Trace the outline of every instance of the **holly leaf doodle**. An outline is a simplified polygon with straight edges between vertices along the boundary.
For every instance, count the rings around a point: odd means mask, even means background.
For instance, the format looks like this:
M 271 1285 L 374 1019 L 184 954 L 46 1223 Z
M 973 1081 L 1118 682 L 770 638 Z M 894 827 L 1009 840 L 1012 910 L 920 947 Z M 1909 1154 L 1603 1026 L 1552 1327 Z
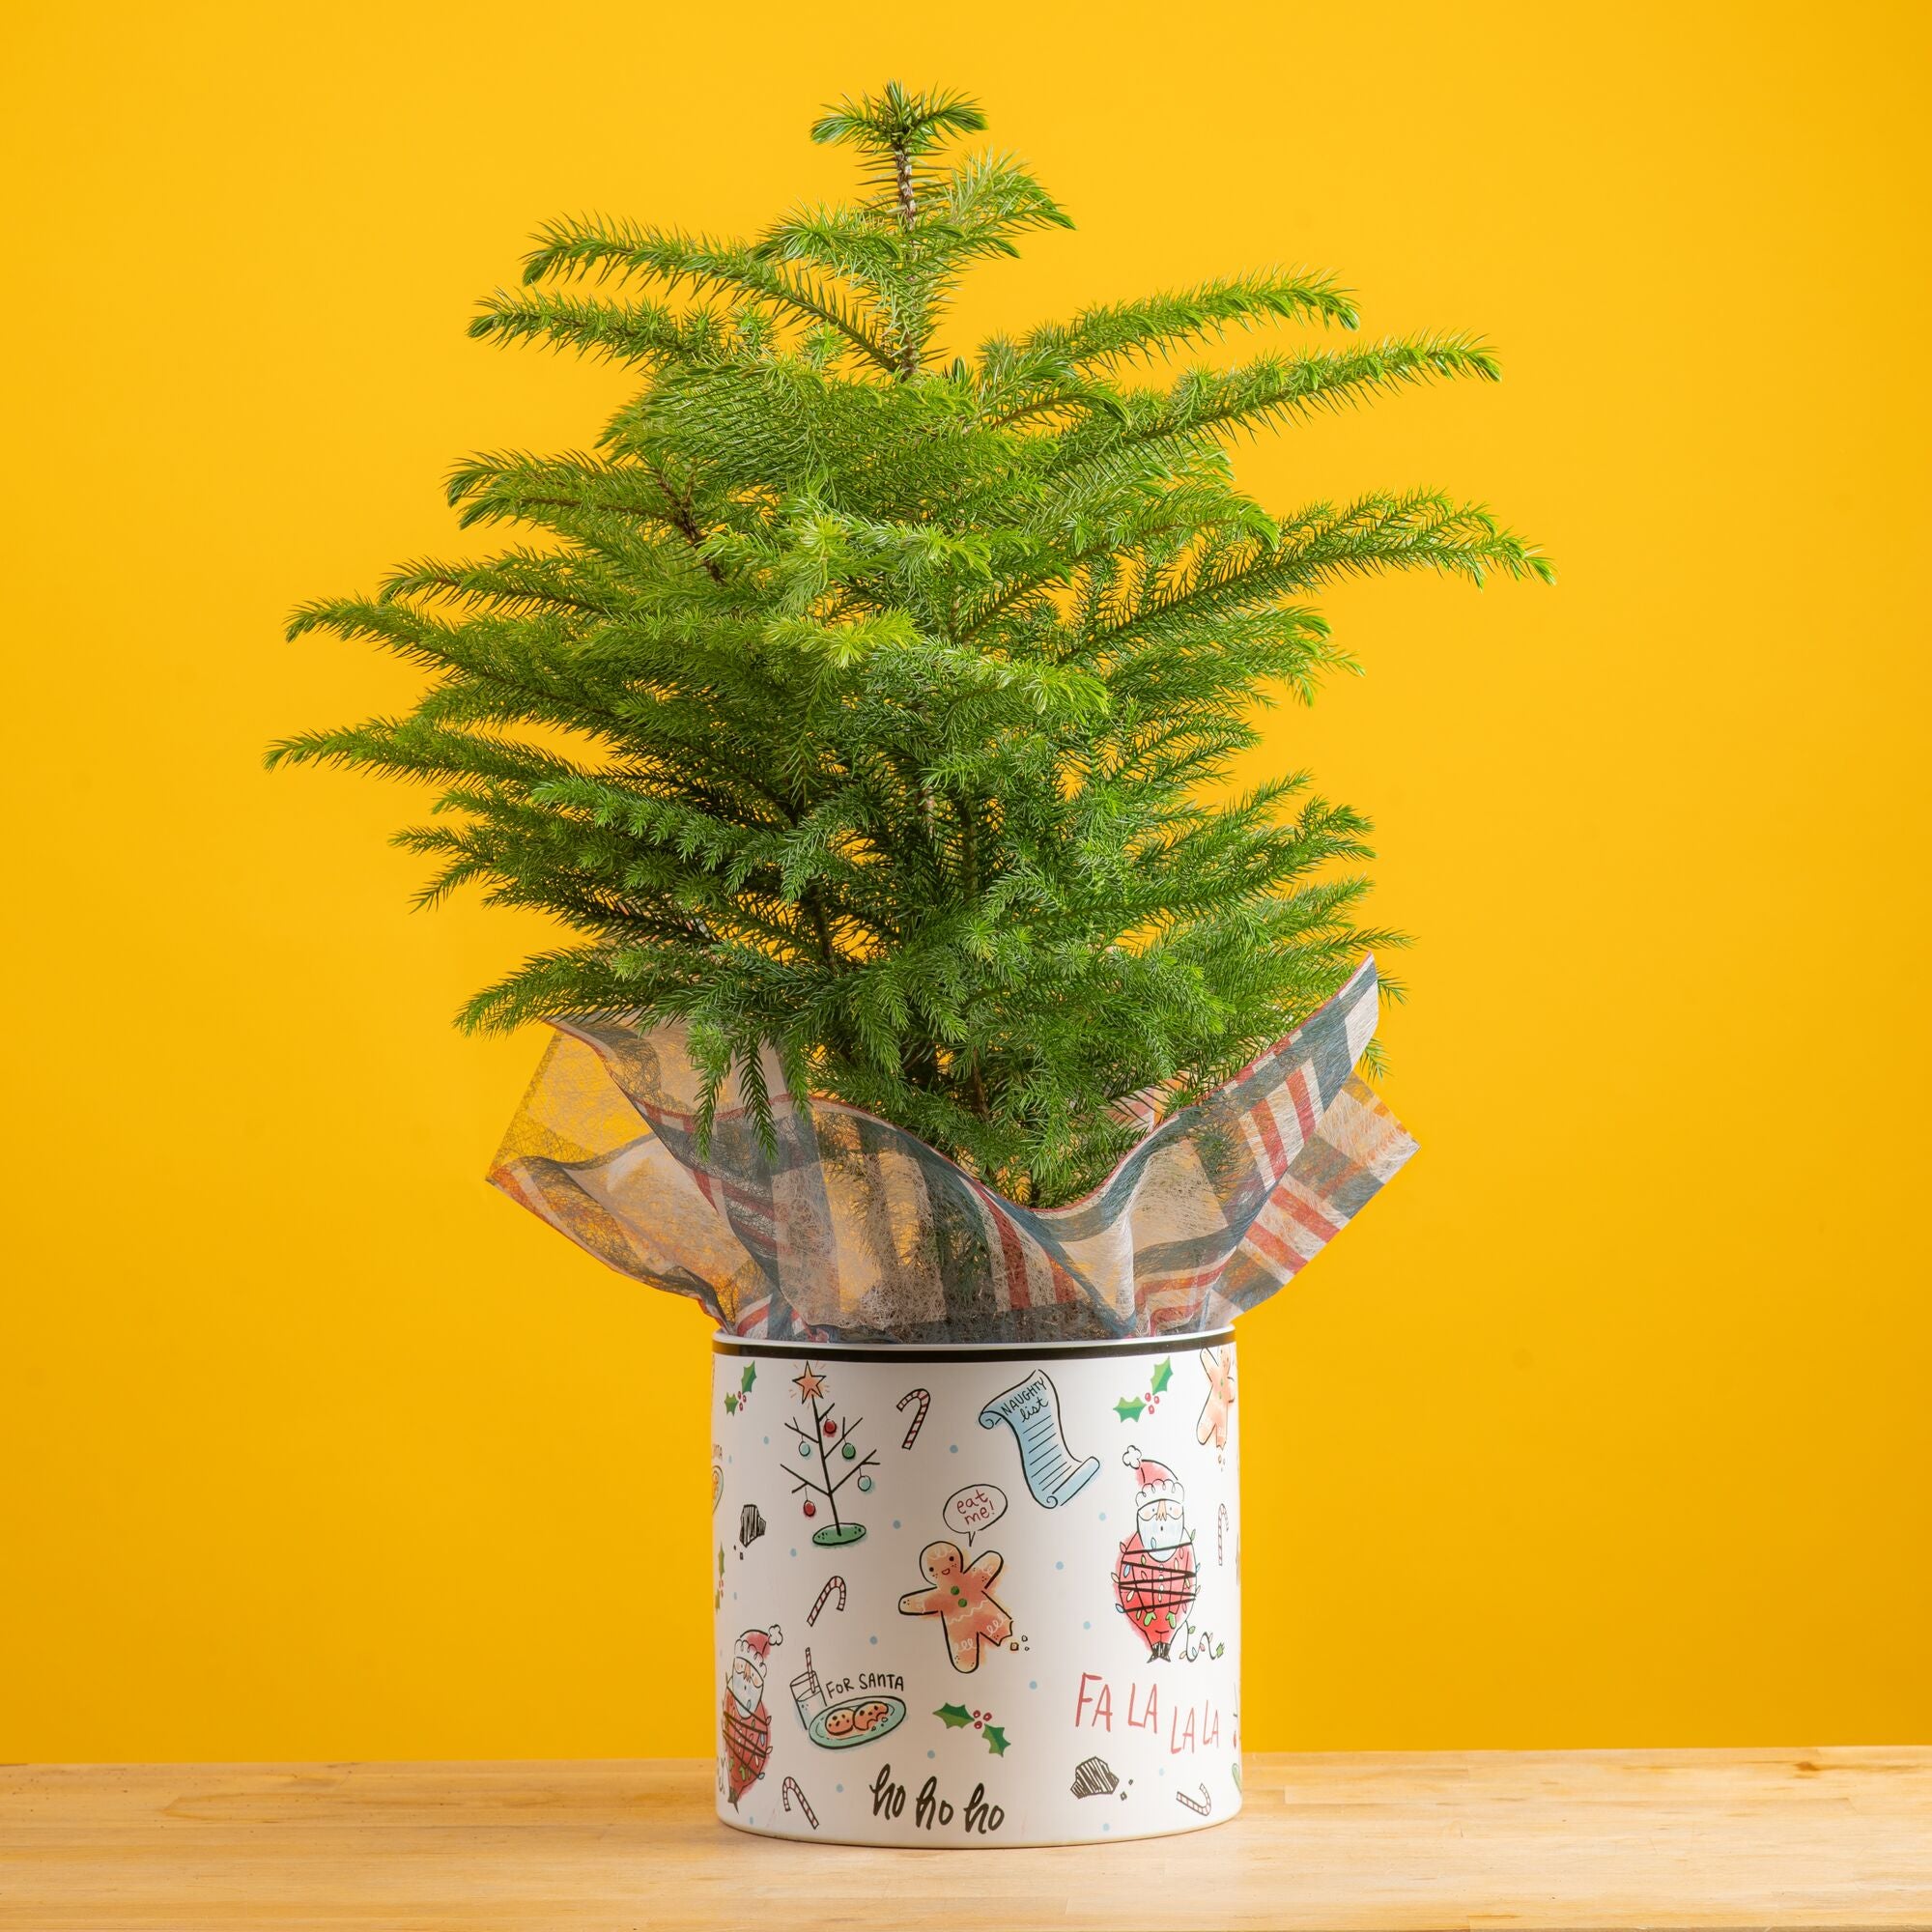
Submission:
M 1139 1419 L 1145 1407 L 1144 1402 L 1139 1398 L 1120 1400 L 1115 1406 L 1117 1415 L 1123 1421 L 1130 1421 Z
M 983 1734 L 990 1752 L 996 1755 L 1004 1755 L 1009 1747 L 1009 1741 L 1002 1726 L 987 1724 L 984 1728 Z
M 747 1364 L 743 1372 L 741 1381 L 741 1392 L 748 1394 L 753 1388 L 756 1374 L 756 1363 L 753 1362 Z
M 724 1405 L 727 1414 L 736 1412 L 739 1403 L 739 1398 L 736 1394 L 727 1392 L 724 1398 Z
M 1167 1389 L 1172 1378 L 1171 1359 L 1163 1359 L 1153 1370 L 1150 1384 L 1152 1395 L 1160 1395 Z
M 972 1713 L 963 1705 L 948 1704 L 939 1708 L 934 1715 L 940 1718 L 948 1728 L 962 1728 L 972 1723 Z

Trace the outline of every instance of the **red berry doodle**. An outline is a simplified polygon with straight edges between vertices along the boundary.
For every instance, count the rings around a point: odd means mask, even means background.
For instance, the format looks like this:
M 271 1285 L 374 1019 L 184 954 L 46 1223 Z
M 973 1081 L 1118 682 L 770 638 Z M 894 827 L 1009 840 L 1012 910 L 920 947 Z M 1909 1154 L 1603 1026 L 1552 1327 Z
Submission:
M 781 1800 L 785 1811 L 792 1811 L 794 1797 L 799 1808 L 815 1832 L 820 1822 L 794 1776 L 787 1776 L 782 1781 L 781 1788 Z
M 902 1441 L 902 1449 L 911 1449 L 923 1424 L 930 1406 L 931 1399 L 929 1391 L 922 1387 L 909 1390 L 895 1406 L 902 1413 L 909 1403 L 918 1402 L 917 1412 Z
M 838 1611 L 843 1612 L 847 1605 L 847 1585 L 842 1576 L 834 1575 L 825 1583 L 807 1617 L 808 1627 L 813 1626 L 836 1589 Z

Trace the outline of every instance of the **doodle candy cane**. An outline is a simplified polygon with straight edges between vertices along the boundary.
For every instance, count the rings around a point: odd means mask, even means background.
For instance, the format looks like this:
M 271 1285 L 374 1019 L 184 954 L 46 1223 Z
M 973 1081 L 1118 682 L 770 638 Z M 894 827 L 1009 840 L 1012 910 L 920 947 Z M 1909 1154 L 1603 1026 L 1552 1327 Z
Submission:
M 1217 1541 L 1217 1565 L 1225 1564 L 1225 1540 L 1228 1523 L 1228 1510 L 1224 1503 L 1217 1507 L 1216 1520 Z
M 1206 1781 L 1200 1783 L 1201 1797 L 1198 1801 L 1185 1792 L 1177 1791 L 1176 1795 L 1178 1802 L 1204 1817 L 1209 1816 L 1211 1807 L 1211 1797 Z
M 917 1413 L 902 1442 L 902 1449 L 911 1449 L 923 1424 L 931 1403 L 931 1397 L 929 1391 L 922 1387 L 909 1390 L 895 1406 L 902 1412 L 908 1405 L 916 1400 L 918 1404 Z
M 829 1578 L 820 1592 L 807 1618 L 808 1627 L 814 1625 L 836 1587 L 839 1611 L 844 1611 L 847 1605 L 847 1588 L 845 1580 L 841 1576 L 835 1575 Z
M 814 1811 L 794 1777 L 788 1775 L 782 1781 L 781 1791 L 783 1807 L 787 1812 L 791 1811 L 794 1798 L 812 1829 L 817 1831 L 819 1822 Z

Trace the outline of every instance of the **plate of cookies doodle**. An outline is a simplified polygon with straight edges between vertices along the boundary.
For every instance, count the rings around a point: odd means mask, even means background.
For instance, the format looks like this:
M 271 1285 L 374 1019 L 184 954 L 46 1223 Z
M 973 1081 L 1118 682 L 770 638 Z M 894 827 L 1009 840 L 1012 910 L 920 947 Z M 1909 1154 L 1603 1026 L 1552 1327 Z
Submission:
M 895 1728 L 906 1716 L 906 1704 L 896 1696 L 868 1693 L 831 1706 L 816 1714 L 809 1722 L 808 1733 L 813 1743 L 827 1748 L 848 1748 L 881 1738 Z

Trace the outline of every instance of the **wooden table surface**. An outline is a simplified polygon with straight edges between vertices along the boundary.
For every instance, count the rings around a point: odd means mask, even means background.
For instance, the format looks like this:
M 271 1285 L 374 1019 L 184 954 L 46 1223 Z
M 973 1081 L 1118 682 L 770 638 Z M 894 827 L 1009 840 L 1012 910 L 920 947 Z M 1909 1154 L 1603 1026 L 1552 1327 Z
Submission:
M 769 1932 L 827 1927 L 1118 1928 L 1375 1927 L 1932 1926 L 1932 1749 L 1827 1749 L 1248 1757 L 1246 1810 L 1224 1827 L 1169 1839 L 1082 1849 L 883 1852 L 771 1841 L 716 1825 L 708 1762 L 0 1768 L 0 1927 L 30 1932 L 214 1932 L 241 1927 L 407 1932 L 483 1927 L 497 1932 L 760 1927 Z

